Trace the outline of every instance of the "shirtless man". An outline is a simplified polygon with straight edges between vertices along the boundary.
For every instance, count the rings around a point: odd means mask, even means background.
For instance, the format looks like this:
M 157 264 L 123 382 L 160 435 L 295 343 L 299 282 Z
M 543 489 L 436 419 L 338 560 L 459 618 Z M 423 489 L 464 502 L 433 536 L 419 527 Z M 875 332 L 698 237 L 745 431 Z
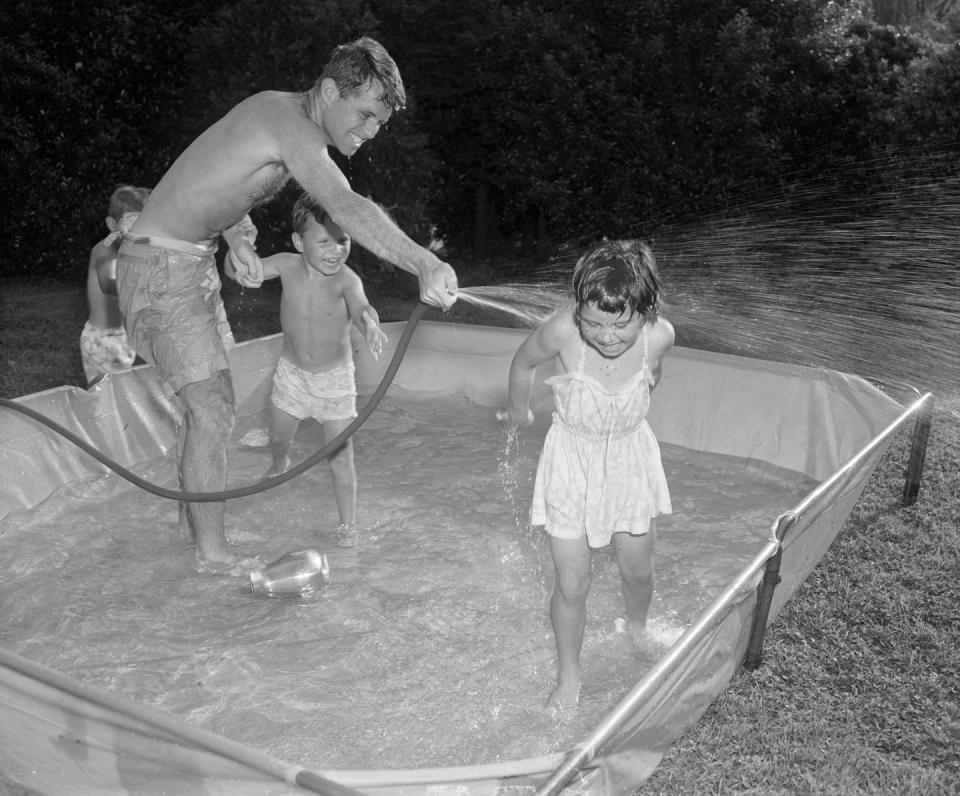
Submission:
M 227 488 L 227 447 L 235 416 L 233 388 L 226 353 L 232 342 L 220 295 L 214 256 L 221 233 L 231 246 L 232 264 L 241 285 L 260 286 L 264 268 L 241 222 L 251 208 L 268 200 L 293 178 L 326 209 L 332 219 L 360 245 L 419 278 L 421 300 L 446 309 L 456 300 L 457 282 L 455 270 L 406 236 L 375 203 L 355 193 L 326 150 L 330 145 L 348 157 L 374 136 L 406 99 L 397 64 L 380 44 L 367 37 L 336 48 L 316 84 L 307 93 L 261 92 L 241 102 L 192 142 L 162 177 L 121 246 L 118 267 L 118 293 L 128 335 L 142 358 L 157 366 L 158 374 L 180 398 L 185 412 L 179 466 L 181 489 L 190 492 L 212 492 Z M 237 562 L 226 541 L 223 502 L 187 503 L 187 518 L 201 570 L 222 570 Z

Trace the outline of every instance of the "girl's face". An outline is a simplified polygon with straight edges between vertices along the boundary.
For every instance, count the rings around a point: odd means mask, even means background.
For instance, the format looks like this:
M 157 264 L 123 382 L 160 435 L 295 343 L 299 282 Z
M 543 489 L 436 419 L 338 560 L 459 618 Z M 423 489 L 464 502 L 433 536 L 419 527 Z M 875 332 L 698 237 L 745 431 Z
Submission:
M 629 309 L 620 314 L 602 311 L 593 302 L 580 306 L 579 323 L 580 333 L 585 342 L 606 358 L 616 358 L 631 348 L 638 341 L 644 322 L 644 316 Z

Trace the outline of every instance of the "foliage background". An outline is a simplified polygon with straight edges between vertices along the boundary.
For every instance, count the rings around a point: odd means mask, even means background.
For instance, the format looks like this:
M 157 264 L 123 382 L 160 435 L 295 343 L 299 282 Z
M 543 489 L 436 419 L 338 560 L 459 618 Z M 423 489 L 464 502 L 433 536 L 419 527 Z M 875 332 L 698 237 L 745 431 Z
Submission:
M 3 91 L 0 215 L 10 256 L 0 265 L 4 276 L 73 277 L 102 233 L 106 198 L 118 182 L 153 185 L 184 146 L 241 98 L 260 89 L 305 90 L 314 82 L 334 45 L 365 33 L 381 39 L 401 66 L 411 102 L 383 134 L 343 167 L 356 189 L 383 204 L 412 236 L 423 244 L 440 235 L 454 264 L 481 264 L 506 252 L 544 259 L 555 245 L 580 235 L 650 234 L 669 220 L 720 211 L 759 189 L 782 189 L 805 174 L 827 174 L 839 164 L 957 141 L 960 130 L 960 16 L 955 3 L 882 0 L 562 0 L 548 4 L 515 0 L 277 0 L 104 0 L 91 7 L 68 0 L 8 0 L 0 10 L 0 81 Z M 282 200 L 258 212 L 265 252 L 287 245 L 290 190 Z

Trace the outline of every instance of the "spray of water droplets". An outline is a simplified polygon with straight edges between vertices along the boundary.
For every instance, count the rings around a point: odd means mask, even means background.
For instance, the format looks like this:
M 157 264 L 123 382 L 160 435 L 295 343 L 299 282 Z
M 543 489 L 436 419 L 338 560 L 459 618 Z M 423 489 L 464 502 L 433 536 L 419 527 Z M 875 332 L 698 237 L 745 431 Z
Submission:
M 940 409 L 960 419 L 960 174 L 956 173 L 957 152 L 944 152 L 849 165 L 821 178 L 795 184 L 781 194 L 758 197 L 722 214 L 685 223 L 637 224 L 636 235 L 652 242 L 665 290 L 664 314 L 676 325 L 680 345 L 853 373 L 884 384 L 909 385 L 922 392 L 932 391 Z M 587 245 L 570 244 L 528 283 L 465 289 L 461 295 L 470 302 L 508 312 L 532 327 L 564 300 L 575 260 Z

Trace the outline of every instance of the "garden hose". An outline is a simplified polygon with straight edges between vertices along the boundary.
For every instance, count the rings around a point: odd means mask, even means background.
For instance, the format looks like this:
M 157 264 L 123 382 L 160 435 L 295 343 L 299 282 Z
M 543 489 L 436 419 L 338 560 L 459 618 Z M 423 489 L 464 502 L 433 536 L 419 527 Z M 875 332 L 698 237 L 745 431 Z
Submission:
M 158 496 L 180 501 L 197 502 L 217 502 L 252 495 L 277 486 L 309 469 L 332 454 L 361 426 L 376 408 L 392 382 L 408 346 L 414 330 L 428 308 L 427 304 L 420 302 L 412 311 L 390 362 L 377 388 L 358 414 L 342 432 L 305 460 L 281 474 L 244 487 L 214 492 L 186 492 L 164 488 L 146 480 L 114 461 L 66 428 L 32 409 L 8 399 L 0 398 L 0 405 L 30 417 L 51 429 L 83 450 L 116 473 L 137 486 Z

